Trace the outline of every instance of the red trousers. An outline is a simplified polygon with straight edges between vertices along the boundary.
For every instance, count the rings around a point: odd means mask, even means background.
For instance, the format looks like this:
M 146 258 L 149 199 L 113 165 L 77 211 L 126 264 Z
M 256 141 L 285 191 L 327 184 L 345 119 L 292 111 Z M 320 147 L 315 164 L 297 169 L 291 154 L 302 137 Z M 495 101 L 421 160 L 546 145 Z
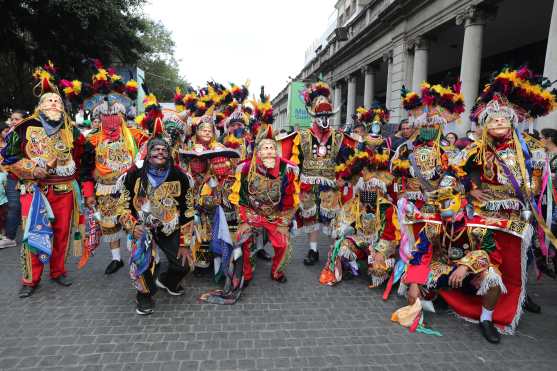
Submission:
M 50 187 L 45 194 L 51 206 L 54 216 L 52 223 L 53 231 L 53 245 L 52 254 L 50 258 L 50 275 L 52 279 L 66 274 L 65 263 L 66 255 L 69 247 L 71 226 L 74 203 L 74 196 L 72 191 L 63 193 L 55 193 Z M 36 255 L 32 254 L 25 246 L 22 246 L 22 268 L 23 276 L 22 281 L 24 285 L 35 286 L 40 282 L 44 266 L 39 260 Z M 32 200 L 33 194 L 21 194 L 22 215 L 25 220 L 28 215 Z
M 271 274 L 275 279 L 281 276 L 290 256 L 288 229 L 288 221 L 280 217 L 272 221 L 265 217 L 257 214 L 252 210 L 242 207 L 240 207 L 240 216 L 243 225 L 239 229 L 238 238 L 242 238 L 239 234 L 252 233 L 253 228 L 262 228 L 267 232 L 269 240 L 273 246 L 274 252 L 271 269 Z M 245 241 L 242 245 L 244 277 L 244 280 L 249 281 L 253 278 L 253 268 L 250 260 L 252 239 L 250 238 Z

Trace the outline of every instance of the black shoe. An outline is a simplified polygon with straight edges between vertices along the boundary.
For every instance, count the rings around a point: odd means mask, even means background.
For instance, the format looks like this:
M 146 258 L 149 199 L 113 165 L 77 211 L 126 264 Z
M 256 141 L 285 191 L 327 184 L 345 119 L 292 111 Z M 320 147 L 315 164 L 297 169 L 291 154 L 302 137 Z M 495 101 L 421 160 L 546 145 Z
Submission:
M 308 266 L 309 266 L 313 265 L 317 263 L 319 259 L 319 255 L 318 251 L 315 251 L 310 249 L 308 252 L 307 256 L 304 259 L 304 264 Z
M 261 249 L 256 252 L 256 257 L 262 260 L 267 261 L 271 261 L 272 259 L 271 255 L 264 250 L 265 249 Z
M 173 289 L 171 289 L 164 284 L 157 278 L 155 282 L 156 286 L 167 291 L 168 293 L 169 294 L 173 296 L 179 296 L 184 295 L 185 291 L 184 289 L 180 287 Z
M 450 309 L 448 304 L 441 296 L 437 296 L 436 298 L 432 300 L 433 305 L 436 312 L 444 312 L 449 310 Z
M 252 280 L 244 280 L 242 288 L 244 289 L 248 287 L 251 281 Z
M 487 341 L 491 343 L 496 344 L 500 342 L 500 335 L 495 326 L 494 326 L 492 321 L 486 321 L 488 320 L 484 321 L 480 321 L 479 325 L 482 334 Z
M 527 311 L 531 313 L 540 314 L 541 312 L 541 306 L 535 303 L 529 295 L 528 296 L 527 294 L 526 299 L 523 305 L 523 308 Z
M 282 283 L 286 283 L 287 281 L 287 279 L 284 273 L 282 273 L 277 277 L 276 277 L 271 274 L 271 279 L 277 282 Z
M 20 298 L 26 298 L 31 296 L 34 292 L 36 288 L 37 287 L 32 286 L 24 285 L 20 288 L 18 296 L 19 295 Z
M 137 293 L 136 300 L 136 314 L 141 315 L 149 315 L 153 313 L 155 304 L 154 301 L 150 295 L 143 294 L 141 293 Z
M 67 287 L 71 286 L 73 282 L 72 281 L 72 280 L 67 277 L 63 275 L 60 276 L 56 278 L 52 278 L 53 281 L 62 286 Z
M 124 264 L 122 260 L 112 260 L 105 270 L 105 274 L 108 275 L 112 274 L 116 272 L 121 268 L 125 265 Z

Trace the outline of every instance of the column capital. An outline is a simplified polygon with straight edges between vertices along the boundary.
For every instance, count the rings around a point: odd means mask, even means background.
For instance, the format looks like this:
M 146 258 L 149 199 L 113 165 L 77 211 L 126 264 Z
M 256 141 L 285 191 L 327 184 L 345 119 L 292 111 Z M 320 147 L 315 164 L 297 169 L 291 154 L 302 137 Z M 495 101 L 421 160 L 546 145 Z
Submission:
M 388 64 L 392 63 L 393 59 L 393 52 L 394 51 L 390 50 L 387 52 L 383 53 L 382 58 L 383 62 L 387 62 Z
M 467 7 L 461 12 L 457 15 L 455 21 L 458 26 L 464 25 L 466 27 L 473 25 L 483 25 L 489 20 L 494 19 L 497 11 L 497 7 L 493 5 L 490 5 L 482 3 L 474 4 Z
M 364 65 L 361 69 L 362 74 L 376 74 L 379 68 L 376 63 L 369 63 L 371 64 Z
M 347 83 L 355 82 L 356 78 L 355 74 L 353 73 L 351 73 L 344 78 L 345 83 L 349 84 Z
M 409 48 L 414 50 L 425 50 L 429 49 L 429 45 L 431 40 L 431 38 L 424 35 L 422 35 L 418 36 L 409 42 Z

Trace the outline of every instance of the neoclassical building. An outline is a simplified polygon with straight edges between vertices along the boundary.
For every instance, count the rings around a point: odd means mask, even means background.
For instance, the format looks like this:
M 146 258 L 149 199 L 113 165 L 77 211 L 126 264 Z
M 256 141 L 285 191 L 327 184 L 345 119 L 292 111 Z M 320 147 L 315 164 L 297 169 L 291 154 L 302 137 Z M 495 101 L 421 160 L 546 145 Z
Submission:
M 391 111 L 390 123 L 397 123 L 405 116 L 401 106 L 400 91 L 403 85 L 414 90 L 425 80 L 435 83 L 453 83 L 460 78 L 467 107 L 471 107 L 481 88 L 493 72 L 505 65 L 517 67 L 525 64 L 553 80 L 557 80 L 557 0 L 338 0 L 335 6 L 336 18 L 321 39 L 317 40 L 306 54 L 306 64 L 294 80 L 311 82 L 321 78 L 330 83 L 334 90 L 334 103 L 342 108 L 335 117 L 335 124 L 341 126 L 349 120 L 359 105 L 369 106 L 375 100 L 384 103 Z M 286 112 L 288 93 L 287 86 L 272 100 L 278 128 L 288 125 Z M 461 123 L 451 129 L 463 134 L 469 127 L 467 111 Z M 537 125 L 546 126 L 557 120 L 554 114 Z

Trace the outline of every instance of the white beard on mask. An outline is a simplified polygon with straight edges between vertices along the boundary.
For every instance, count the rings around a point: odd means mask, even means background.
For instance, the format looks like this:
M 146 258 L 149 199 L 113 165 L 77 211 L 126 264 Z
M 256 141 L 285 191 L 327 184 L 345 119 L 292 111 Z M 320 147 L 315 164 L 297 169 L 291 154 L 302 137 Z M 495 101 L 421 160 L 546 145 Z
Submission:
M 270 169 L 274 168 L 276 160 L 276 158 L 262 158 L 261 160 L 265 168 Z
M 61 121 L 63 113 L 63 112 L 56 110 L 44 110 L 40 112 L 50 121 L 57 122 Z

